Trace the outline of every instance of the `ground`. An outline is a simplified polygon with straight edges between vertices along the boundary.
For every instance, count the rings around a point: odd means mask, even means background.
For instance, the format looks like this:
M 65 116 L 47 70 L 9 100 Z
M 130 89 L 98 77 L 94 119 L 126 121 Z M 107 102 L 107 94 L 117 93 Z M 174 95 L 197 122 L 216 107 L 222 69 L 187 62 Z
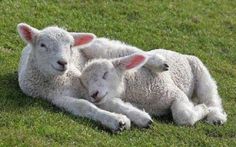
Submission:
M 232 0 L 226 0 L 222 1 L 218 0 L 182 1 L 158 0 L 109 0 L 105 1 L 101 0 L 59 0 L 41 1 L 31 0 L 18 1 L 6 0 L 0 0 L 0 7 L 0 107 L 0 146 L 79 146 L 175 146 L 179 145 L 194 146 L 236 146 L 236 51 L 236 2 Z M 17 69 L 19 60 L 24 44 L 17 33 L 16 25 L 21 22 L 25 22 L 38 28 L 42 28 L 51 25 L 56 25 L 66 28 L 70 31 L 92 32 L 101 37 L 103 36 L 124 41 L 145 50 L 149 50 L 155 48 L 164 48 L 184 53 L 198 56 L 206 65 L 217 82 L 219 87 L 219 92 L 222 97 L 225 110 L 228 114 L 228 122 L 223 126 L 213 126 L 202 121 L 198 123 L 193 127 L 177 126 L 172 122 L 171 117 L 155 118 L 153 126 L 149 129 L 139 129 L 135 127 L 128 131 L 125 131 L 119 134 L 112 134 L 105 130 L 98 124 L 87 119 L 77 118 L 56 108 L 45 101 L 38 99 L 34 99 L 23 94 L 18 86 L 17 77 Z

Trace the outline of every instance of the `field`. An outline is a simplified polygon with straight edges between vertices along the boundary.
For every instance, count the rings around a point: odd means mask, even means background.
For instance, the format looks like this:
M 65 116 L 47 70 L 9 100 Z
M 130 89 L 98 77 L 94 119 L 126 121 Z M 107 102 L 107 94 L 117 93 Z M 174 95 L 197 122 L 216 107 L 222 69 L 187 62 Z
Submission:
M 173 1 L 169 0 L 88 0 L 51 0 L 47 1 L 27 0 L 0 0 L 0 117 L 0 146 L 236 146 L 236 1 L 232 0 L 188 0 L 184 1 L 178 0 Z M 69 31 L 92 32 L 101 37 L 105 36 L 114 39 L 120 40 L 146 50 L 157 48 L 164 48 L 184 53 L 198 56 L 206 65 L 217 82 L 219 87 L 219 92 L 222 97 L 225 109 L 228 115 L 228 122 L 223 126 L 213 126 L 202 121 L 198 123 L 193 127 L 177 126 L 174 124 L 170 117 L 155 118 L 153 126 L 149 129 L 139 129 L 133 126 L 131 130 L 116 134 L 112 134 L 103 129 L 100 125 L 87 119 L 79 118 L 73 116 L 56 108 L 45 101 L 38 99 L 34 99 L 23 94 L 18 86 L 17 75 L 17 68 L 22 49 L 25 45 L 19 36 L 16 30 L 16 25 L 21 22 L 25 22 L 37 28 L 41 29 L 50 25 L 57 25 L 65 28 Z

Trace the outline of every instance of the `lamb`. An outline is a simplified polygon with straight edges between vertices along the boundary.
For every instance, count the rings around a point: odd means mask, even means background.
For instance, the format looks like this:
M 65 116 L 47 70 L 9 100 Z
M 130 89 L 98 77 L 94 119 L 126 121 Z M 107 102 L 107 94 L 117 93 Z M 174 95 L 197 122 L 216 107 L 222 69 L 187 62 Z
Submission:
M 171 110 L 174 122 L 179 125 L 193 125 L 198 121 L 206 117 L 207 122 L 213 124 L 222 124 L 226 122 L 227 116 L 223 109 L 221 99 L 217 91 L 217 87 L 215 82 L 211 77 L 207 69 L 200 60 L 196 57 L 188 55 L 183 55 L 179 53 L 162 49 L 157 49 L 152 51 L 153 54 L 158 54 L 164 56 L 167 60 L 167 64 L 171 65 L 169 71 L 154 73 L 142 65 L 147 61 L 147 56 L 143 54 L 135 54 L 124 57 L 109 60 L 107 59 L 99 59 L 93 60 L 86 65 L 82 72 L 80 79 L 90 96 L 91 97 L 87 99 L 92 102 L 102 109 L 110 111 L 124 114 L 134 122 L 139 121 L 139 117 L 136 117 L 136 112 L 134 111 L 130 112 L 128 108 L 124 109 L 128 104 L 124 102 L 129 102 L 141 109 L 144 109 L 152 115 L 164 115 L 170 112 Z M 133 109 L 132 105 L 129 109 Z
M 21 56 L 18 74 L 19 85 L 22 91 L 27 95 L 33 97 L 40 97 L 50 102 L 56 106 L 76 116 L 86 117 L 99 122 L 104 126 L 114 132 L 130 128 L 130 120 L 125 115 L 114 113 L 100 109 L 92 103 L 84 99 L 82 99 L 86 94 L 78 79 L 81 73 L 82 68 L 89 58 L 88 58 L 81 52 L 80 48 L 86 48 L 92 44 L 96 38 L 95 34 L 87 33 L 70 33 L 58 27 L 48 27 L 42 30 L 39 30 L 21 22 L 17 27 L 20 35 L 23 40 L 27 45 L 24 49 Z M 164 59 L 160 59 L 160 63 L 156 69 L 159 70 L 167 70 L 168 66 Z M 150 62 L 150 67 L 154 66 L 153 62 L 159 60 L 154 56 L 150 55 L 150 59 L 146 65 Z M 142 124 L 142 127 L 146 127 L 150 125 L 151 119 L 149 116 L 145 124 Z M 130 46 L 126 45 L 128 49 Z
M 81 73 L 80 72 L 85 60 L 82 55 L 78 53 L 77 49 L 72 47 L 81 47 L 89 45 L 94 39 L 95 35 L 87 33 L 69 33 L 66 31 L 57 27 L 48 27 L 42 30 L 36 29 L 26 24 L 22 23 L 18 25 L 18 31 L 21 37 L 27 44 L 22 53 L 18 75 L 19 85 L 22 90 L 27 96 L 38 97 L 45 99 L 60 108 L 76 116 L 85 117 L 100 122 L 105 127 L 114 132 L 130 128 L 130 120 L 124 115 L 113 113 L 100 109 L 90 102 L 84 99 L 81 99 L 80 95 L 82 95 L 83 91 L 77 79 Z

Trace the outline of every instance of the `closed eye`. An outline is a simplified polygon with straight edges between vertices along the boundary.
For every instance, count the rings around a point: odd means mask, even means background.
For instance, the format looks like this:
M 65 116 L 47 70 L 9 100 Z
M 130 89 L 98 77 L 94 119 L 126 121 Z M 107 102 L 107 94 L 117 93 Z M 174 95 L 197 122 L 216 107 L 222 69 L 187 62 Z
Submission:
M 106 72 L 104 73 L 102 78 L 105 79 L 107 78 L 108 72 Z

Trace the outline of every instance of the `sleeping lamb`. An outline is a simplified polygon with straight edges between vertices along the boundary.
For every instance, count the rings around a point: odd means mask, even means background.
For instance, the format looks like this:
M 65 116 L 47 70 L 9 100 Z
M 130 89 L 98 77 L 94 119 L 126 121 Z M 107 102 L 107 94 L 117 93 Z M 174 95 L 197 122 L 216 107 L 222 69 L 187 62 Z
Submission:
M 217 91 L 217 87 L 215 82 L 211 77 L 207 69 L 200 60 L 196 57 L 188 55 L 183 55 L 176 52 L 161 49 L 157 49 L 150 52 L 164 56 L 167 60 L 167 64 L 171 65 L 169 71 L 154 73 L 147 68 L 143 66 L 147 60 L 147 56 L 143 54 L 135 54 L 128 56 L 110 60 L 106 59 L 97 59 L 93 60 L 86 65 L 82 72 L 80 79 L 90 96 L 88 100 L 92 102 L 102 109 L 126 115 L 132 122 L 141 121 L 141 117 L 137 116 L 135 111 L 133 111 L 133 106 L 124 102 L 129 102 L 141 109 L 145 109 L 149 113 L 153 115 L 162 115 L 166 114 L 170 111 L 172 112 L 173 120 L 180 125 L 193 125 L 198 121 L 206 117 L 207 122 L 217 124 L 222 124 L 226 122 L 227 116 L 223 109 L 221 99 Z M 130 109 L 127 107 L 130 105 Z

